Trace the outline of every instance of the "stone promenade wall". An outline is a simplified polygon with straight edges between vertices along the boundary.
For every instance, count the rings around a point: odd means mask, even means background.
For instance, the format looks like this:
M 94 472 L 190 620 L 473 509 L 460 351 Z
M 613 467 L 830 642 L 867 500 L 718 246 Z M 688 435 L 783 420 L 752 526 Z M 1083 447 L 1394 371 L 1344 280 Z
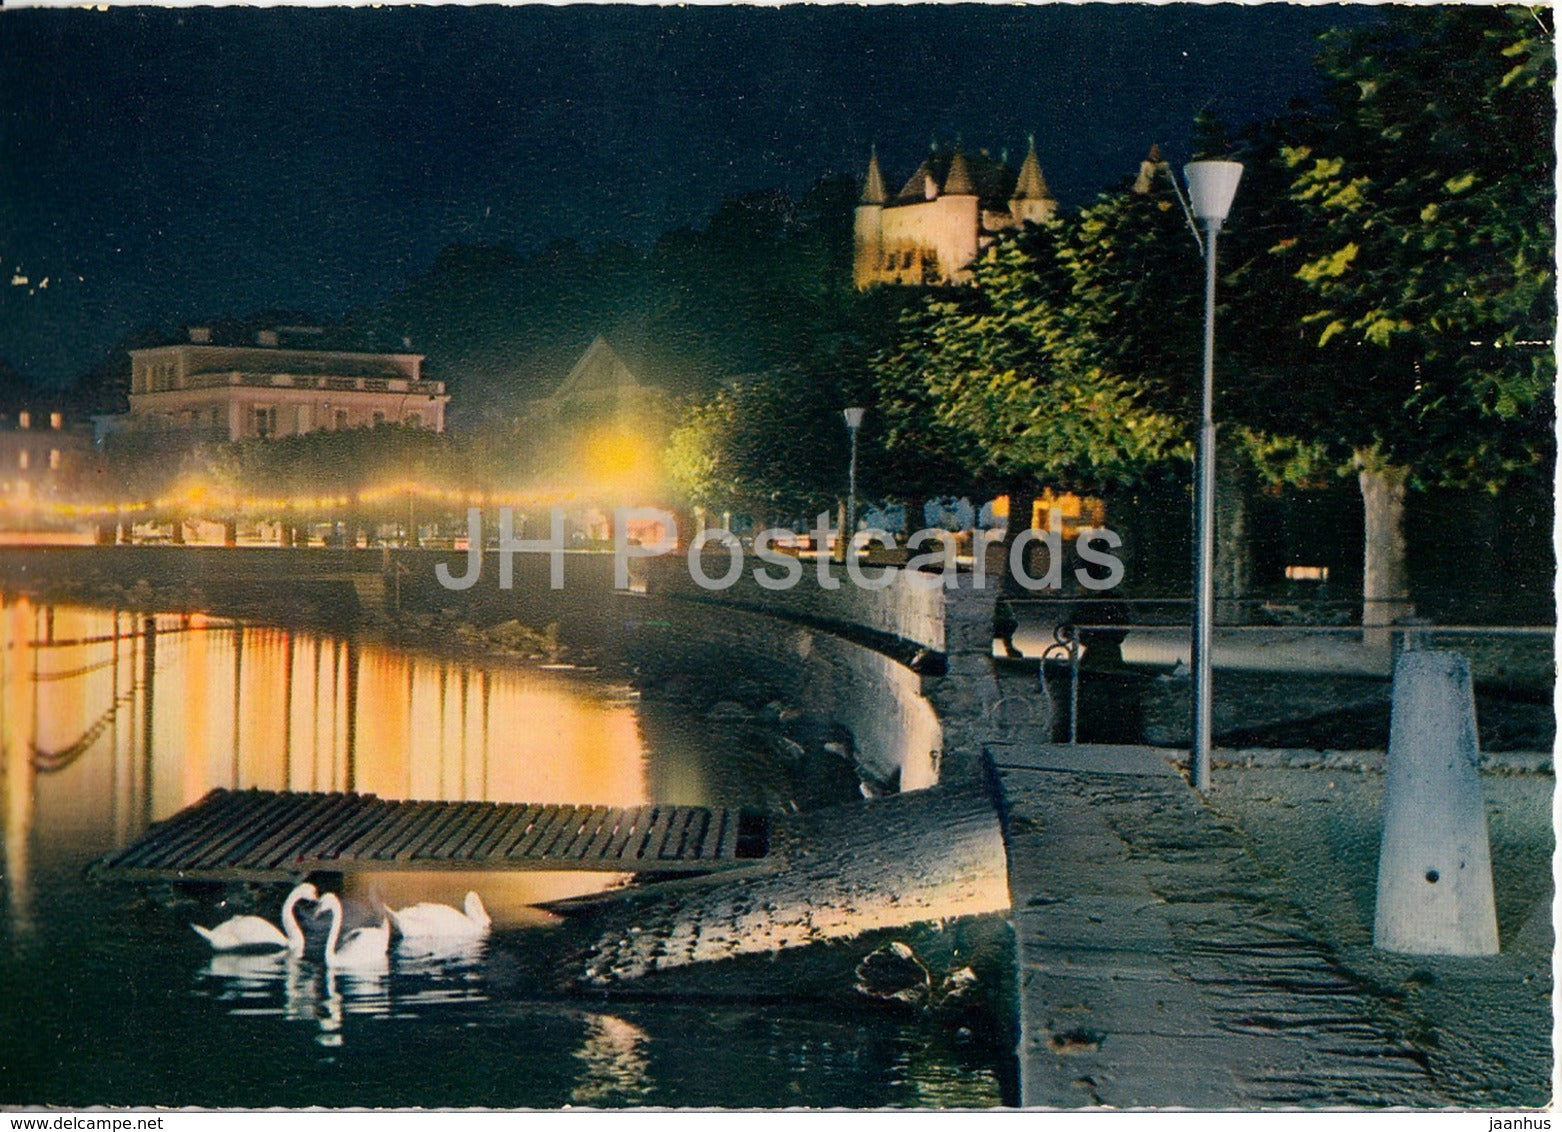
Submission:
M 991 658 L 995 587 L 975 588 L 970 574 L 958 575 L 956 588 L 932 587 L 899 567 L 863 567 L 865 577 L 889 580 L 881 590 L 855 585 L 840 566 L 829 567 L 838 589 L 821 587 L 811 561 L 796 587 L 772 591 L 759 586 L 748 571 L 731 587 L 708 591 L 695 583 L 682 556 L 631 561 L 631 584 L 636 590 L 687 612 L 678 618 L 679 637 L 725 641 L 732 657 L 765 658 L 775 670 L 792 668 L 806 707 L 852 730 L 860 764 L 880 778 L 897 777 L 904 789 L 978 773 L 983 743 L 1014 736 L 999 720 L 1000 695 Z M 706 574 L 719 577 L 723 567 L 712 561 Z

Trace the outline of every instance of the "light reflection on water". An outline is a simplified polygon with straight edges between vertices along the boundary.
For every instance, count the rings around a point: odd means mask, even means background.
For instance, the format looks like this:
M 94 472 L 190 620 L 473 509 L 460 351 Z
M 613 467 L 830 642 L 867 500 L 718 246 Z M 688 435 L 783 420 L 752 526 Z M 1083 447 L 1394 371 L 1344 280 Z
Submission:
M 445 659 L 281 629 L 238 626 L 194 616 L 144 616 L 19 601 L 7 603 L 0 625 L 0 653 L 3 657 L 7 896 L 13 921 L 25 928 L 32 902 L 28 865 L 32 851 L 117 848 L 217 787 L 370 793 L 392 799 L 636 805 L 649 799 L 646 754 L 629 690 L 531 670 L 483 670 Z M 527 904 L 602 889 L 617 877 L 512 873 L 482 877 L 483 890 L 500 923 L 532 919 Z M 403 874 L 354 877 L 347 891 L 399 902 L 445 897 L 462 881 Z M 661 778 L 682 798 L 660 793 L 658 801 L 702 801 L 697 772 L 686 763 Z
M 351 883 L 348 895 L 398 906 L 429 898 L 458 905 L 468 886 L 481 891 L 497 925 L 486 948 L 424 955 L 398 948 L 380 977 L 327 971 L 313 946 L 303 958 L 212 955 L 187 927 L 231 915 L 208 900 L 171 907 L 145 899 L 139 886 L 85 883 L 84 867 L 217 787 L 375 792 L 380 797 L 633 805 L 647 801 L 740 804 L 799 795 L 764 756 L 744 752 L 720 726 L 665 710 L 651 716 L 628 689 L 596 678 L 470 664 L 304 632 L 235 625 L 202 618 L 40 605 L 0 594 L 0 888 L 0 986 L 10 987 L 0 1018 L 0 1103 L 228 1105 L 528 1106 L 658 1104 L 918 1104 L 918 1086 L 946 1076 L 962 1104 L 995 1103 L 998 1094 L 987 1062 L 926 1053 L 927 1036 L 913 1025 L 820 1017 L 814 1007 L 644 1003 L 607 1011 L 560 999 L 543 985 L 554 930 L 530 904 L 618 882 L 606 874 L 373 873 Z M 265 893 L 255 911 L 274 919 L 280 894 Z
M 344 1020 L 350 1014 L 416 1019 L 426 1011 L 460 1003 L 480 1003 L 488 1000 L 481 974 L 485 948 L 481 941 L 420 952 L 399 948 L 384 973 L 340 972 L 316 961 L 284 953 L 262 954 L 215 954 L 199 972 L 194 993 L 225 1005 L 227 1014 L 237 1017 L 276 1017 L 318 1028 L 315 1039 L 321 1046 L 334 1047 L 342 1045 Z

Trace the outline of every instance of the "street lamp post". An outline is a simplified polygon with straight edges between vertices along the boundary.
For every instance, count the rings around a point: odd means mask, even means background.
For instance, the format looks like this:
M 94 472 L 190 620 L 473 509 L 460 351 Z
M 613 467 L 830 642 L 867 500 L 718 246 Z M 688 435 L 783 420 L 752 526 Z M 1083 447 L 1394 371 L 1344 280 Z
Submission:
M 850 541 L 855 534 L 857 490 L 856 485 L 857 469 L 858 433 L 866 411 L 863 407 L 851 407 L 843 410 L 842 414 L 850 434 L 849 490 L 848 494 L 846 527 L 842 537 L 842 562 L 849 551 Z
M 1213 416 L 1217 235 L 1228 215 L 1244 167 L 1240 163 L 1229 161 L 1197 161 L 1184 166 L 1193 213 L 1205 227 L 1205 306 L 1201 416 L 1196 463 L 1196 535 L 1194 565 L 1195 615 L 1193 621 L 1191 663 L 1193 682 L 1191 767 L 1193 788 L 1203 792 L 1209 788 L 1212 733 L 1212 650 L 1214 590 L 1214 523 L 1216 434 Z

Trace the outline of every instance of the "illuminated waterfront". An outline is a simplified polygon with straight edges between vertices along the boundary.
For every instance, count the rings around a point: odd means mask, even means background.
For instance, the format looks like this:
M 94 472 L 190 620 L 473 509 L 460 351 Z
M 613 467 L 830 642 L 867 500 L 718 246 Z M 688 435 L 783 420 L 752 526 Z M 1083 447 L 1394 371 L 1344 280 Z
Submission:
M 353 640 L 201 618 L 43 605 L 10 599 L 0 613 L 3 700 L 5 917 L 0 918 L 0 980 L 14 989 L 0 1025 L 0 1100 L 65 1103 L 562 1105 L 567 1104 L 992 1104 L 998 1099 L 997 1075 L 985 1056 L 948 1047 L 919 1025 L 863 1012 L 842 989 L 840 1006 L 623 1004 L 561 997 L 550 961 L 560 928 L 532 903 L 620 883 L 614 876 L 543 874 L 428 876 L 383 873 L 354 879 L 347 896 L 399 906 L 417 899 L 457 900 L 468 885 L 482 889 L 499 929 L 487 947 L 395 963 L 385 978 L 330 977 L 317 962 L 213 957 L 185 925 L 220 918 L 213 895 L 168 905 L 168 894 L 82 880 L 87 864 L 217 787 L 374 792 L 382 797 L 632 805 L 645 801 L 810 804 L 784 766 L 744 751 L 754 727 L 690 718 L 670 704 L 644 703 L 629 686 L 601 674 L 467 663 Z M 693 1068 L 715 1056 L 727 1067 L 717 1076 Z M 270 891 L 255 910 L 275 916 Z

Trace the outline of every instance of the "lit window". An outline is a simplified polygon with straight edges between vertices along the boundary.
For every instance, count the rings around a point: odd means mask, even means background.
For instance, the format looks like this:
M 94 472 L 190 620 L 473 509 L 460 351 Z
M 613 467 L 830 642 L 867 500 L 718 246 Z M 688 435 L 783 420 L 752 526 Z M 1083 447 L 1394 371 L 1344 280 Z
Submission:
M 49 466 L 51 470 L 59 470 L 61 463 L 61 454 L 59 449 L 51 449 L 49 455 Z
M 63 426 L 63 413 L 56 411 L 51 413 L 50 418 L 50 427 L 55 430 L 60 430 Z
M 18 424 L 21 429 L 30 429 L 31 425 L 31 414 L 27 411 L 21 411 L 18 416 Z
M 19 452 L 19 467 L 22 471 L 28 469 L 30 465 L 30 452 L 24 449 Z

